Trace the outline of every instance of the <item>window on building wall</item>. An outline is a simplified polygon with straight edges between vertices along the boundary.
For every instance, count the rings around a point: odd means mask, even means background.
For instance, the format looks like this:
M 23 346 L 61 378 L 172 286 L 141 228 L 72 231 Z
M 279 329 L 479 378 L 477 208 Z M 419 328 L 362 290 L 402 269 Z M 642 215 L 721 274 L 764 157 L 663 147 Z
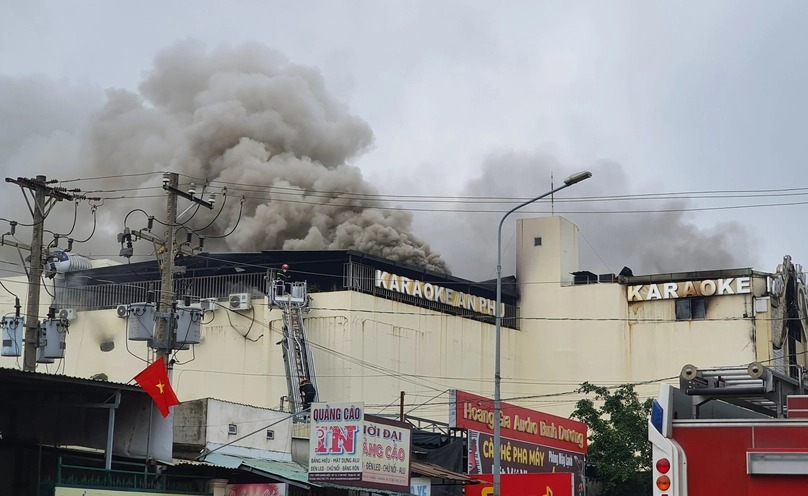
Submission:
M 676 319 L 679 320 L 702 320 L 706 318 L 706 307 L 704 298 L 699 297 L 695 298 L 679 299 L 675 301 Z

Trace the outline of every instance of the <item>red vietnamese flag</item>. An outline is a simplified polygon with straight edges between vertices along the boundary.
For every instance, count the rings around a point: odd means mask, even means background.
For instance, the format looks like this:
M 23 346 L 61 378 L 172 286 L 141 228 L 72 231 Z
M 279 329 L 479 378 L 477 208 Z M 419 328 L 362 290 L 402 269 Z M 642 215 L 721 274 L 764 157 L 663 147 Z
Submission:
M 169 382 L 167 371 L 165 364 L 164 359 L 160 357 L 138 374 L 134 379 L 141 387 L 145 391 L 151 396 L 157 405 L 163 417 L 167 417 L 169 413 L 169 407 L 180 403 Z

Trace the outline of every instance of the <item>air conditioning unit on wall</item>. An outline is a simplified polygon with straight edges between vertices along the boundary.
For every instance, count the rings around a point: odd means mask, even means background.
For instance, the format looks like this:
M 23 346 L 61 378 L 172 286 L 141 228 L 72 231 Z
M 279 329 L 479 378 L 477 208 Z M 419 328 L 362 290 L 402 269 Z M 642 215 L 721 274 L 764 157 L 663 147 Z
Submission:
M 218 302 L 217 298 L 204 298 L 200 300 L 200 307 L 205 311 L 213 311 L 217 310 L 218 306 Z
M 61 309 L 58 314 L 58 318 L 64 320 L 72 321 L 77 317 L 77 313 L 75 309 L 71 308 L 67 308 L 65 309 Z
M 232 310 L 249 310 L 251 307 L 251 299 L 249 293 L 238 293 L 229 295 L 229 308 Z

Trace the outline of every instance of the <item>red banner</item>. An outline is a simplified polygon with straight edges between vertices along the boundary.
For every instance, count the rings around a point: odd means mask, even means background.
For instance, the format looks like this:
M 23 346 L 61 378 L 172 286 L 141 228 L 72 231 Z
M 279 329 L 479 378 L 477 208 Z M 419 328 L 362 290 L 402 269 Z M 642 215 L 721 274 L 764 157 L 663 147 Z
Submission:
M 501 496 L 575 496 L 584 492 L 573 492 L 572 474 L 566 473 L 547 473 L 543 474 L 502 474 L 500 480 Z M 475 475 L 474 478 L 489 482 L 485 483 L 465 486 L 465 496 L 491 496 L 493 492 L 493 475 Z
M 587 427 L 585 423 L 501 402 L 501 420 L 500 424 L 501 436 L 534 444 L 548 446 L 583 454 L 587 453 Z M 452 402 L 450 414 L 450 427 L 478 431 L 493 434 L 494 416 L 494 400 L 458 390 L 453 390 L 450 397 Z

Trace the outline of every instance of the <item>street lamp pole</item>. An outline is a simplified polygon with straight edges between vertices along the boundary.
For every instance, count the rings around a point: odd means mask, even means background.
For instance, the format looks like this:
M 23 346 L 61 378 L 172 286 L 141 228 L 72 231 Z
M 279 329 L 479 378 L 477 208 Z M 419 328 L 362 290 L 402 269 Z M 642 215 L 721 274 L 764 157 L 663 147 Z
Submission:
M 501 265 L 501 236 L 503 223 L 510 214 L 523 207 L 591 177 L 592 173 L 588 171 L 581 171 L 566 178 L 563 185 L 548 192 L 522 203 L 508 211 L 501 219 L 498 226 L 497 237 L 496 297 L 495 352 L 494 420 L 493 485 L 493 496 L 501 496 L 501 468 L 501 394 L 500 390 L 501 374 L 501 348 L 502 290 Z

